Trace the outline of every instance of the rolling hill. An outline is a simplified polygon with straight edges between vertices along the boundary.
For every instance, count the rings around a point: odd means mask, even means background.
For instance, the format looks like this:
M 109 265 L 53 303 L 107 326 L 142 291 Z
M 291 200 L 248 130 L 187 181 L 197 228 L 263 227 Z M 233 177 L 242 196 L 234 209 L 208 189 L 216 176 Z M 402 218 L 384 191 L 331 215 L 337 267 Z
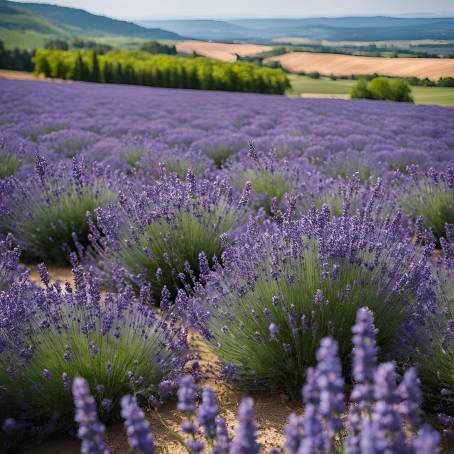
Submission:
M 147 27 L 163 27 L 174 32 L 193 38 L 201 39 L 238 41 L 240 40 L 262 42 L 281 37 L 302 37 L 320 40 L 345 41 L 415 40 L 427 39 L 436 40 L 454 40 L 454 18 L 434 18 L 430 17 L 414 18 L 400 18 L 376 16 L 372 17 L 309 18 L 295 19 L 244 19 L 224 21 L 204 20 L 144 20 L 136 22 Z
M 0 0 L 0 39 L 10 46 L 29 47 L 36 47 L 44 44 L 44 42 L 53 37 L 87 36 L 92 37 L 123 37 L 145 39 L 166 39 L 177 40 L 181 38 L 178 34 L 158 28 L 146 28 L 134 23 L 110 18 L 89 13 L 83 10 L 47 4 L 22 3 Z

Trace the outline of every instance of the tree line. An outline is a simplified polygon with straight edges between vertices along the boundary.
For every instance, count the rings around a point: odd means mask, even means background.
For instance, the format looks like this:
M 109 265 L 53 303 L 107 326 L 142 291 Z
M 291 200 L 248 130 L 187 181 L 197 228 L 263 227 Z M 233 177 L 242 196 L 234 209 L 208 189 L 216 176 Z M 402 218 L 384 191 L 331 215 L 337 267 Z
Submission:
M 32 71 L 34 67 L 33 61 L 32 61 L 35 51 L 22 50 L 17 48 L 13 49 L 9 49 L 5 48 L 3 41 L 0 40 L 0 68 L 5 69 L 23 71 Z
M 229 63 L 211 60 L 203 57 L 190 58 L 186 57 L 165 55 L 153 55 L 147 52 L 141 51 L 114 50 L 100 56 L 96 51 L 79 51 L 45 50 L 40 49 L 36 53 L 34 60 L 35 66 L 34 71 L 47 77 L 104 83 L 112 83 L 142 85 L 161 87 L 252 92 L 274 94 L 283 94 L 290 85 L 287 75 L 280 69 L 274 69 L 243 62 Z

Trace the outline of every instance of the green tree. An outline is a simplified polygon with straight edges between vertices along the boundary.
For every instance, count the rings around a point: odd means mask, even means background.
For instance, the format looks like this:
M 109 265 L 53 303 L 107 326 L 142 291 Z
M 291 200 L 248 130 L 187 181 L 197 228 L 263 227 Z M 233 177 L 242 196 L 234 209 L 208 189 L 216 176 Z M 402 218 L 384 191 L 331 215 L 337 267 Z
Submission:
M 370 99 L 372 98 L 372 94 L 370 92 L 368 88 L 368 82 L 364 79 L 359 79 L 356 84 L 352 87 L 350 94 L 351 98 L 357 98 Z
M 94 82 L 101 82 L 101 73 L 96 51 L 95 49 L 92 53 L 92 58 L 91 77 L 91 81 Z

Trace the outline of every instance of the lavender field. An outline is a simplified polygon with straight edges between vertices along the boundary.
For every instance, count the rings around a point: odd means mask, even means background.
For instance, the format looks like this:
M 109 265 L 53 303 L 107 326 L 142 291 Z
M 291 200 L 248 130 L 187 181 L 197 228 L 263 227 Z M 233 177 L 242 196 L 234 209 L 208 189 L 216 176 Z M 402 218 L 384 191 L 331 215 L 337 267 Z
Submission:
M 287 98 L 279 96 L 76 83 L 0 80 L 0 452 L 16 452 L 41 443 L 44 448 L 55 437 L 77 438 L 82 453 L 131 452 L 200 452 L 217 454 L 416 453 L 453 452 L 454 410 L 454 109 L 398 103 Z M 63 283 L 58 279 L 71 268 L 72 277 Z M 254 412 L 268 402 L 267 412 Z

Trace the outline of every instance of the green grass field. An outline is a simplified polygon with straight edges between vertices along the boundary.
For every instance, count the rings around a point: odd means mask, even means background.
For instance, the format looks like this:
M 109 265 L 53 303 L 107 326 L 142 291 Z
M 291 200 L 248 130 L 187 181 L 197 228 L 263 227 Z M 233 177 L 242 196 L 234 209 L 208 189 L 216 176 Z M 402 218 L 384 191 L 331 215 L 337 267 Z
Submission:
M 294 75 L 288 75 L 291 81 L 292 87 L 287 93 L 291 96 L 297 96 L 312 97 L 348 99 L 351 88 L 357 81 L 351 80 L 332 80 L 328 78 L 313 79 L 306 76 Z M 446 106 L 454 106 L 454 88 L 428 87 L 413 86 L 411 87 L 415 103 L 420 104 L 430 104 Z

